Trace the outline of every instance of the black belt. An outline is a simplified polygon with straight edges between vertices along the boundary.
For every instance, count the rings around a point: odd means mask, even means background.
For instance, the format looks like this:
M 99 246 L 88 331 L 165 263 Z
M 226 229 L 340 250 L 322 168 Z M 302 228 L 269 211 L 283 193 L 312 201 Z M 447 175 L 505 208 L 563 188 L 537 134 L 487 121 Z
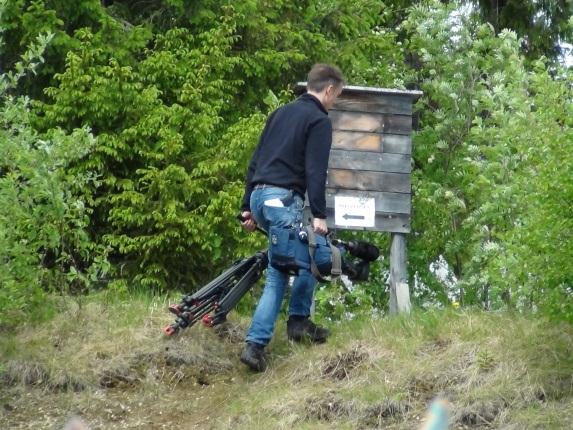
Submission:
M 268 184 L 257 184 L 252 188 L 255 189 L 262 189 L 272 187 L 285 188 L 283 187 L 279 187 L 274 185 Z

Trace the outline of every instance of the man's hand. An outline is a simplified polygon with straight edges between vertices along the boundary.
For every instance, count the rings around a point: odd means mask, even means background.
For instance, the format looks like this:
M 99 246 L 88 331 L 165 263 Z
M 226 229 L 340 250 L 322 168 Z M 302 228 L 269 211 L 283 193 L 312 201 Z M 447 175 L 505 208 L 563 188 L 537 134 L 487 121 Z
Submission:
M 246 220 L 242 222 L 241 223 L 242 227 L 246 229 L 247 231 L 251 232 L 255 231 L 257 225 L 252 216 L 250 211 L 242 211 L 241 216 Z
M 318 218 L 314 218 L 313 221 L 313 228 L 314 232 L 318 234 L 324 235 L 328 232 L 326 221 L 325 219 Z

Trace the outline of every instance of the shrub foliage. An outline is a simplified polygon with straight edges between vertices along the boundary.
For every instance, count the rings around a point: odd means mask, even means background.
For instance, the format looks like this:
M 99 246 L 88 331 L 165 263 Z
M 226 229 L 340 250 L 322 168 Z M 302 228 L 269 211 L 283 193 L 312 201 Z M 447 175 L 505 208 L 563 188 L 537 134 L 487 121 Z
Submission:
M 191 291 L 233 260 L 264 245 L 260 237 L 242 232 L 234 218 L 239 206 L 246 167 L 268 112 L 293 98 L 293 88 L 313 63 L 321 60 L 338 64 L 352 84 L 423 89 L 424 96 L 417 105 L 419 130 L 414 139 L 413 231 L 409 241 L 411 287 L 419 305 L 458 303 L 490 308 L 504 306 L 544 310 L 556 318 L 573 320 L 571 275 L 567 263 L 573 252 L 571 210 L 571 72 L 532 52 L 515 33 L 484 23 L 488 11 L 461 7 L 468 2 L 343 0 L 298 2 L 249 0 L 240 2 L 175 0 L 151 2 L 81 0 L 77 2 L 8 0 L 0 2 L 0 24 L 3 31 L 0 150 L 0 250 L 6 268 L 1 275 L 0 309 L 18 312 L 50 290 L 79 292 L 108 285 L 113 288 L 132 286 L 158 291 L 179 287 Z M 386 305 L 386 265 L 375 268 L 373 282 L 346 292 L 336 289 L 319 293 L 319 309 L 338 315 Z M 387 247 L 387 238 L 373 235 L 369 239 Z M 559 34 L 569 34 L 561 16 Z

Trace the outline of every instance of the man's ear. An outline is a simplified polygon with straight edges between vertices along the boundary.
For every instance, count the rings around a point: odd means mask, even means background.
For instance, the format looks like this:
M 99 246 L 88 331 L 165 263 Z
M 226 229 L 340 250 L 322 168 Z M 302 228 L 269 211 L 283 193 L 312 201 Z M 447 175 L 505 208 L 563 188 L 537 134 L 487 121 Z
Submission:
M 332 99 L 335 99 L 340 95 L 338 87 L 334 85 L 329 85 L 326 90 L 325 95 Z

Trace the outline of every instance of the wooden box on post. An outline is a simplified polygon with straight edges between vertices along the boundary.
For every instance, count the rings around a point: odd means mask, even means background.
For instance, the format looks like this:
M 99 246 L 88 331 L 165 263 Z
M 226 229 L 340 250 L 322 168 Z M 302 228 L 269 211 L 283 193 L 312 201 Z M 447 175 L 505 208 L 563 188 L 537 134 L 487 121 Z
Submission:
M 330 154 L 326 190 L 327 222 L 330 229 L 340 229 L 382 231 L 391 233 L 390 263 L 390 313 L 409 312 L 410 304 L 407 279 L 405 234 L 410 232 L 411 205 L 411 160 L 412 144 L 411 140 L 413 103 L 423 94 L 419 91 L 404 91 L 369 87 L 345 86 L 342 93 L 329 113 L 333 127 L 333 140 Z M 302 93 L 306 88 L 306 83 L 299 83 L 297 89 Z

